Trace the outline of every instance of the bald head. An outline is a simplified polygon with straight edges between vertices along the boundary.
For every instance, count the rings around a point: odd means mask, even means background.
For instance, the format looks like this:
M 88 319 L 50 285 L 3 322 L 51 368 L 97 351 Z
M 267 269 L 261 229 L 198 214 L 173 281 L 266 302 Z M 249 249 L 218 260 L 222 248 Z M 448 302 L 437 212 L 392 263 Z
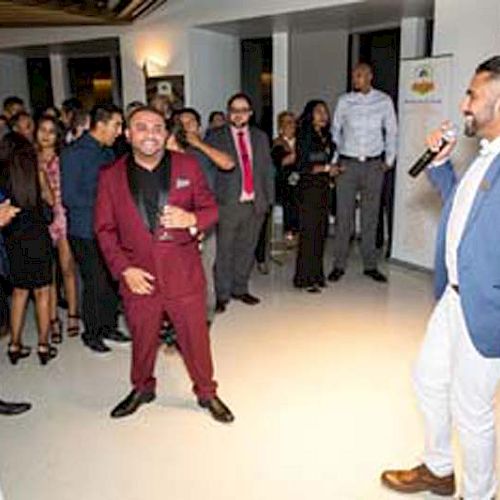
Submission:
M 353 69 L 352 74 L 352 85 L 354 90 L 359 92 L 366 93 L 370 91 L 372 87 L 373 73 L 372 69 L 370 65 L 366 63 L 357 63 Z

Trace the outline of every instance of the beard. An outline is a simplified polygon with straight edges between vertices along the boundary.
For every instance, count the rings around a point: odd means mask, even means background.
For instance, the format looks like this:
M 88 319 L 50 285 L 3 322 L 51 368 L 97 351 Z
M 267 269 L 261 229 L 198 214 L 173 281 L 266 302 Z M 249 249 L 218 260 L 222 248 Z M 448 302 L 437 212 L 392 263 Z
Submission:
M 470 114 L 469 114 L 465 116 L 464 129 L 464 135 L 467 137 L 475 137 L 477 133 L 477 124 L 476 120 L 474 116 Z
M 239 122 L 235 120 L 231 120 L 230 123 L 232 126 L 238 129 L 242 129 L 249 125 L 249 121 L 251 120 L 243 120 L 240 122 Z

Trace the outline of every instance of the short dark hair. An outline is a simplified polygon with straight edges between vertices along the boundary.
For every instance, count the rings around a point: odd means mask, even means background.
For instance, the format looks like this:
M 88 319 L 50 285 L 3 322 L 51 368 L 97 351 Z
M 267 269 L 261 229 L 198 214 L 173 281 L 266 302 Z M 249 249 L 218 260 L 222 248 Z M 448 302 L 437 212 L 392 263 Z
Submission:
M 106 123 L 111 119 L 114 114 L 122 114 L 120 108 L 113 104 L 97 104 L 91 109 L 90 114 L 90 128 L 94 130 L 99 122 Z
M 225 118 L 225 116 L 224 112 L 219 110 L 214 110 L 216 111 L 212 111 L 209 115 L 208 122 L 210 125 L 214 120 L 216 116 L 220 115 Z
M 178 113 L 179 116 L 186 113 L 187 114 L 191 114 L 196 120 L 200 127 L 202 122 L 200 113 L 194 108 L 192 107 L 184 107 L 179 110 Z
M 153 107 L 144 105 L 141 106 L 136 108 L 127 116 L 127 127 L 129 126 L 132 120 L 135 115 L 141 112 L 147 112 L 152 113 L 156 115 L 162 119 L 165 123 L 165 118 L 162 113 Z
M 72 97 L 63 101 L 61 105 L 61 107 L 65 112 L 69 112 L 78 110 L 83 109 L 83 105 L 81 101 L 77 98 L 76 97 Z
M 75 131 L 78 126 L 83 126 L 86 122 L 89 117 L 89 113 L 83 109 L 75 110 L 75 111 L 71 121 L 71 128 L 73 132 Z
M 484 61 L 478 65 L 475 71 L 475 74 L 480 74 L 478 73 L 486 72 L 490 73 L 491 77 L 496 79 L 500 79 L 500 56 L 496 55 Z
M 3 101 L 3 109 L 6 109 L 14 105 L 17 105 L 24 106 L 24 102 L 20 97 L 16 96 L 7 96 Z
M 9 127 L 12 129 L 18 124 L 22 117 L 23 118 L 28 118 L 32 119 L 31 115 L 27 112 L 25 111 L 20 111 L 11 117 L 9 121 Z
M 253 109 L 253 106 L 251 98 L 246 93 L 242 92 L 238 92 L 230 97 L 227 102 L 227 109 L 229 110 L 235 100 L 239 99 L 243 99 L 246 100 L 250 108 Z
M 128 115 L 135 109 L 140 107 L 144 107 L 146 105 L 142 102 L 137 100 L 133 100 L 135 101 L 132 101 L 128 104 L 127 105 L 125 109 L 126 114 Z

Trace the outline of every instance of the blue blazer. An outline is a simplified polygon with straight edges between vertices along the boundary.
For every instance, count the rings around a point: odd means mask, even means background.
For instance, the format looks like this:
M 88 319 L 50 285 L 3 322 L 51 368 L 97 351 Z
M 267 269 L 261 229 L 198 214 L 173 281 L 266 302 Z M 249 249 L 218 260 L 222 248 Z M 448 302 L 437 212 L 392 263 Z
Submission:
M 500 153 L 494 159 L 481 183 L 470 211 L 458 250 L 457 260 L 461 302 L 467 326 L 473 344 L 482 355 L 489 358 L 500 357 Z M 435 268 L 435 292 L 438 299 L 448 284 L 448 278 L 445 260 L 446 230 L 457 186 L 457 179 L 451 161 L 439 167 L 428 169 L 427 174 L 432 183 L 440 192 L 445 203 L 439 224 L 436 251 Z

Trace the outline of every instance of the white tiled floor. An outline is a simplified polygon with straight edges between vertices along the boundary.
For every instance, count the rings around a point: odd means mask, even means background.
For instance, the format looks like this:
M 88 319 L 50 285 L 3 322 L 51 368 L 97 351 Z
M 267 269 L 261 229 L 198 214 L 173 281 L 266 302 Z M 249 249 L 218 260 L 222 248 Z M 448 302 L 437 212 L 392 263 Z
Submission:
M 362 276 L 359 262 L 353 261 L 344 279 L 318 296 L 292 289 L 293 258 L 290 254 L 284 267 L 273 266 L 271 276 L 254 276 L 253 290 L 264 302 L 255 308 L 232 302 L 227 313 L 217 318 L 212 337 L 221 395 L 237 415 L 235 423 L 229 427 L 216 423 L 196 407 L 182 362 L 176 354 L 162 352 L 158 361 L 159 392 L 157 401 L 123 422 L 108 418 L 109 411 L 128 391 L 129 347 L 117 346 L 111 355 L 101 359 L 82 347 L 79 340 L 65 340 L 58 359 L 43 369 L 34 356 L 12 368 L 5 357 L 6 341 L 0 347 L 0 397 L 17 399 L 22 396 L 34 403 L 34 409 L 23 417 L 0 419 L 0 478 L 6 500 L 335 500 L 389 500 L 403 498 L 380 487 L 378 476 L 384 467 L 415 465 L 422 445 L 422 429 L 411 386 L 411 368 L 432 305 L 431 280 L 427 275 L 389 265 L 390 285 L 379 285 Z M 29 344 L 36 343 L 32 319 L 25 338 Z

